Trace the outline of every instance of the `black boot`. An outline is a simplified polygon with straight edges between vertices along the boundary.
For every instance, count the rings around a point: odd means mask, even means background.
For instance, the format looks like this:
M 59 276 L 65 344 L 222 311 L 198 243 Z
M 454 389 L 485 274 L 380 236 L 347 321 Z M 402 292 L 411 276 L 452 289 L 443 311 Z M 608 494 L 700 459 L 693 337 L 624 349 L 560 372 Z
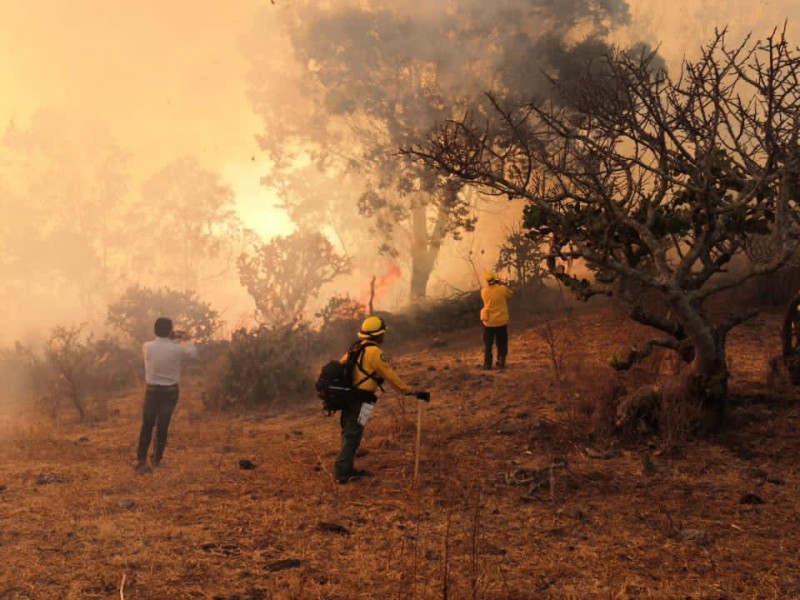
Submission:
M 498 358 L 496 367 L 500 369 L 505 369 L 506 367 L 505 356 L 502 356 Z
M 483 368 L 485 370 L 491 370 L 492 368 L 492 355 L 490 351 L 489 353 L 485 353 Z

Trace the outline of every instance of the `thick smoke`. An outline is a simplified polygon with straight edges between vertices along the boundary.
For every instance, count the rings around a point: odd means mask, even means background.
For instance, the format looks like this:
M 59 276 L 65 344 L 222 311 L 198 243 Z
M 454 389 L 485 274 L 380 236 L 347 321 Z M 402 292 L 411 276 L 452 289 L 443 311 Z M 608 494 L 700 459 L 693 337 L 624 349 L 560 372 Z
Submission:
M 397 148 L 420 142 L 437 124 L 479 107 L 487 90 L 516 101 L 534 101 L 547 91 L 548 76 L 580 78 L 579 67 L 609 52 L 608 33 L 631 22 L 626 1 L 504 1 L 489 3 L 470 0 L 448 3 L 404 2 L 336 2 L 321 8 L 318 2 L 293 2 L 277 15 L 266 6 L 246 48 L 251 60 L 250 97 L 265 126 L 259 143 L 276 165 L 267 182 L 281 187 L 290 212 L 301 218 L 329 223 L 346 248 L 357 251 L 355 279 L 367 283 L 378 247 L 395 260 L 404 275 L 398 294 L 424 292 L 425 283 L 415 286 L 415 281 L 440 282 L 439 289 L 474 287 L 476 267 L 469 257 L 481 256 L 477 270 L 493 267 L 497 254 L 497 233 L 510 226 L 520 210 L 511 207 L 492 225 L 479 224 L 479 231 L 489 234 L 479 243 L 470 233 L 483 201 L 461 194 L 462 202 L 445 217 L 433 203 L 438 191 L 429 177 L 397 159 Z M 291 43 L 294 68 L 289 70 L 273 59 L 274 33 L 280 24 Z M 307 182 L 323 173 L 330 179 L 309 190 Z M 464 258 L 453 263 L 443 260 L 446 254 Z M 419 216 L 420 202 L 428 206 L 423 217 Z M 334 211 L 335 195 L 343 196 Z M 453 243 L 465 237 L 466 245 Z M 270 83 L 280 81 L 278 90 Z
M 26 344 L 58 322 L 104 322 L 104 307 L 130 284 L 179 285 L 195 276 L 201 289 L 234 325 L 253 309 L 251 300 L 240 290 L 233 260 L 248 239 L 221 251 L 197 274 L 160 272 L 150 246 L 153 227 L 142 186 L 157 174 L 187 157 L 209 181 L 217 178 L 239 208 L 242 228 L 278 233 L 292 230 L 282 214 L 269 207 L 270 200 L 279 197 L 299 223 L 324 224 L 326 232 L 359 261 L 357 297 L 371 276 L 401 271 L 404 279 L 383 302 L 398 302 L 407 291 L 409 245 L 394 214 L 383 221 L 394 225 L 396 257 L 375 251 L 386 239 L 375 219 L 365 220 L 354 207 L 365 188 L 403 185 L 388 170 L 367 172 L 363 165 L 366 149 L 381 149 L 389 166 L 392 149 L 439 119 L 461 113 L 487 89 L 501 90 L 524 100 L 543 90 L 544 73 L 576 78 L 587 60 L 606 51 L 611 43 L 656 45 L 671 70 L 709 38 L 714 28 L 728 24 L 737 37 L 752 29 L 760 36 L 789 19 L 789 39 L 794 39 L 800 10 L 797 3 L 726 1 L 656 3 L 643 0 L 461 0 L 449 2 L 242 0 L 224 5 L 214 1 L 42 0 L 28 3 L 0 0 L 0 68 L 6 84 L 0 97 L 0 318 L 0 344 L 19 338 Z M 432 281 L 438 288 L 467 287 L 473 269 L 465 257 L 480 256 L 488 267 L 505 224 L 490 227 L 518 209 L 473 203 L 479 210 L 478 234 L 445 243 Z M 427 86 L 416 97 L 407 94 L 396 122 L 381 121 L 373 110 L 403 92 L 392 79 L 381 80 L 376 61 L 404 68 L 410 57 L 436 67 L 417 79 Z M 354 129 L 368 128 L 377 136 L 374 145 L 351 145 Z M 355 161 L 355 168 L 343 171 L 341 161 Z M 286 177 L 285 162 L 293 166 L 295 177 Z M 330 69 L 338 56 L 340 71 Z

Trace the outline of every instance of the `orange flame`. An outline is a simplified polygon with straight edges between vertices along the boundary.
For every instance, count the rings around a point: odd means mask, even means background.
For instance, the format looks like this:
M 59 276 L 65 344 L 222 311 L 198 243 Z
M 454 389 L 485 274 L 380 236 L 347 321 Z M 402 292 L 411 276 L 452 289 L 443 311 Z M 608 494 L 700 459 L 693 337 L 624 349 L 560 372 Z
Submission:
M 376 277 L 374 287 L 373 309 L 381 299 L 385 298 L 402 276 L 399 266 L 392 262 L 387 262 L 387 271 L 383 274 Z M 365 306 L 369 305 L 371 291 L 367 291 L 359 298 L 359 302 Z

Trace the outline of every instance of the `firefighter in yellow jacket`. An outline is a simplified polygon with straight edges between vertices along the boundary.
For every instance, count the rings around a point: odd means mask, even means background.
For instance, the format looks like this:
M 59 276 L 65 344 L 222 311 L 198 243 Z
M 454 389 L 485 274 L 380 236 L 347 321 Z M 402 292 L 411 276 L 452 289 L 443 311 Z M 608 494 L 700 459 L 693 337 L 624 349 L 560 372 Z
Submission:
M 377 399 L 376 392 L 386 380 L 404 394 L 413 394 L 412 388 L 402 380 L 387 361 L 380 347 L 387 329 L 383 319 L 377 316 L 369 316 L 364 320 L 358 333 L 358 340 L 350 350 L 360 352 L 353 373 L 353 399 L 341 411 L 340 423 L 342 432 L 340 453 L 334 465 L 334 475 L 337 482 L 342 484 L 369 474 L 368 472 L 354 468 L 355 454 L 361 442 L 365 426 L 369 419 Z M 343 364 L 348 360 L 348 353 L 340 359 Z
M 498 279 L 496 273 L 489 271 L 484 276 L 485 285 L 481 290 L 483 305 L 480 316 L 483 325 L 484 359 L 483 368 L 487 370 L 492 369 L 493 349 L 495 342 L 497 347 L 497 361 L 496 366 L 501 369 L 505 368 L 508 349 L 508 338 L 507 325 L 509 321 L 509 314 L 507 301 L 512 296 L 512 292 L 505 283 Z

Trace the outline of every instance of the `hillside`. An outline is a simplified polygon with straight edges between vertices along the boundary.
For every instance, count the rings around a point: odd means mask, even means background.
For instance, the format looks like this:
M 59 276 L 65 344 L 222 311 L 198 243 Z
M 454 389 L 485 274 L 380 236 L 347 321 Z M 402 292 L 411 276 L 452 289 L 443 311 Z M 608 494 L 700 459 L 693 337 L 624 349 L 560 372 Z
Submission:
M 606 366 L 610 353 L 645 335 L 612 308 L 571 318 L 517 323 L 512 327 L 508 371 L 483 372 L 479 328 L 387 347 L 400 373 L 416 387 L 430 389 L 433 399 L 422 415 L 422 446 L 419 478 L 413 482 L 416 404 L 390 391 L 379 403 L 367 430 L 358 465 L 376 476 L 343 486 L 334 484 L 329 471 L 338 448 L 338 419 L 322 416 L 313 400 L 282 412 L 244 416 L 209 413 L 202 408 L 197 385 L 187 381 L 174 421 L 164 466 L 151 475 L 137 476 L 131 468 L 141 409 L 141 392 L 113 399 L 111 417 L 95 425 L 17 416 L 0 422 L 0 600 L 94 598 L 255 600 L 259 599 L 454 598 L 515 599 L 647 598 L 800 598 L 800 481 L 798 474 L 800 408 L 794 389 L 767 383 L 767 359 L 777 353 L 779 315 L 765 315 L 733 331 L 730 343 L 733 407 L 727 430 L 707 440 L 667 445 L 663 439 L 622 442 L 591 432 L 613 380 Z M 554 363 L 563 362 L 565 383 L 556 386 Z M 243 458 L 256 464 L 252 471 L 238 468 Z

